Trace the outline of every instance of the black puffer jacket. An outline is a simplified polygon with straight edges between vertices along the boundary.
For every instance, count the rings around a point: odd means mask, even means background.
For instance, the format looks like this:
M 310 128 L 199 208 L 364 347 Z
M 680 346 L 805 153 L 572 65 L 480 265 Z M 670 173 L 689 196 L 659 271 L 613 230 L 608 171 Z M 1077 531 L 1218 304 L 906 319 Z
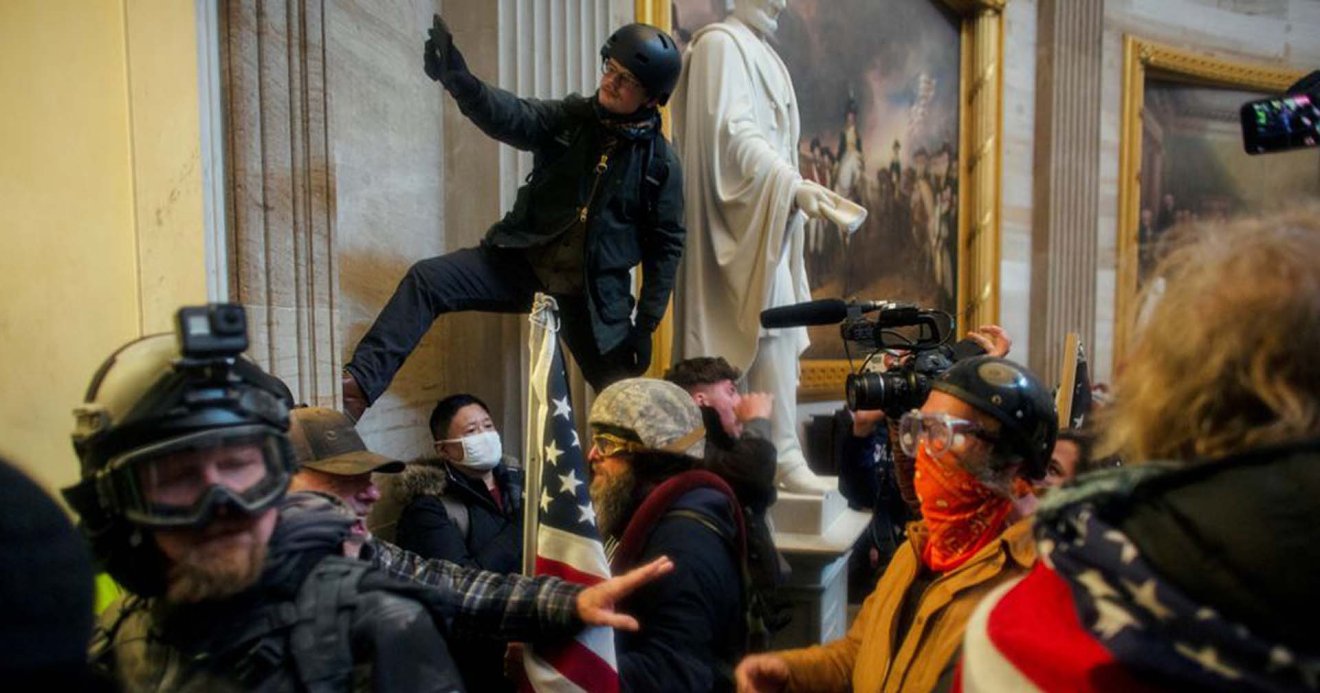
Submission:
M 513 208 L 489 230 L 483 244 L 504 248 L 528 248 L 544 245 L 560 235 L 586 211 L 587 225 L 585 268 L 593 332 L 601 353 L 610 351 L 627 336 L 633 307 L 631 269 L 641 263 L 642 281 L 637 308 L 636 323 L 652 331 L 664 315 L 684 245 L 682 177 L 680 162 L 659 130 L 659 114 L 652 108 L 636 115 L 633 122 L 650 124 L 648 128 L 609 127 L 601 122 L 604 115 L 595 100 L 573 95 L 561 100 L 525 99 L 472 78 L 471 87 L 451 92 L 463 113 L 490 137 L 534 154 L 534 167 L 528 182 L 519 189 Z M 658 189 L 652 184 L 651 201 L 644 200 L 646 170 L 659 171 Z M 606 170 L 598 177 L 596 170 L 603 154 L 607 154 Z M 661 163 L 654 170 L 647 164 L 650 159 Z M 607 153 L 606 142 L 616 143 Z
M 330 643 L 347 641 L 351 661 L 343 690 L 406 691 L 448 691 L 463 690 L 442 634 L 444 620 L 434 617 L 443 609 L 424 592 L 404 586 L 395 591 L 392 583 L 375 570 L 356 571 L 359 562 L 339 556 L 352 520 L 315 494 L 297 493 L 285 499 L 276 529 L 270 540 L 266 565 L 257 585 L 231 598 L 181 606 L 132 596 L 110 607 L 103 615 L 93 641 L 92 661 L 128 691 L 301 691 L 309 689 L 306 671 L 312 660 L 340 651 Z M 298 602 L 313 588 L 308 579 L 329 579 L 343 573 L 359 580 L 356 588 L 336 583 L 329 592 L 345 595 L 338 608 L 348 622 L 331 620 L 328 627 L 301 631 L 316 636 L 315 648 L 298 648 L 294 644 L 295 621 L 300 621 Z
M 522 556 L 523 501 L 521 468 L 508 466 L 508 459 L 492 470 L 502 501 L 498 506 L 481 481 L 456 472 L 447 464 L 437 459 L 412 464 L 399 476 L 396 487 L 401 508 L 394 543 L 425 558 L 440 558 L 465 566 L 501 573 L 520 572 Z M 467 516 L 467 532 L 462 531 L 440 497 L 465 507 Z
M 444 559 L 467 567 L 502 573 L 517 573 L 521 571 L 523 536 L 522 469 L 507 467 L 508 459 L 492 470 L 501 495 L 502 507 L 497 505 L 481 481 L 456 472 L 443 461 L 430 460 L 412 464 L 398 478 L 397 488 L 402 509 L 396 528 L 396 544 L 425 558 Z M 451 647 L 466 686 L 471 690 L 495 693 L 515 690 L 514 684 L 503 676 L 504 641 L 484 639 L 466 639 L 452 643 Z M 465 533 L 441 497 L 463 508 L 467 526 Z

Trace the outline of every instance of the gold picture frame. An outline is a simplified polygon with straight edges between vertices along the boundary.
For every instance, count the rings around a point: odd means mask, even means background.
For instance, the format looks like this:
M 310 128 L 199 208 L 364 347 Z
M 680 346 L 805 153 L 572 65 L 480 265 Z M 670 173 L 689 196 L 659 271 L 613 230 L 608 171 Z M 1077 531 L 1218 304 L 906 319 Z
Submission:
M 1148 76 L 1200 86 L 1223 87 L 1281 93 L 1304 75 L 1304 71 L 1280 66 L 1225 59 L 1149 41 L 1132 35 L 1126 35 L 1124 39 L 1118 199 L 1116 302 L 1113 351 L 1115 364 L 1121 364 L 1138 310 L 1139 236 L 1142 175 L 1141 171 L 1143 120 L 1146 80 Z
M 930 0 L 941 3 L 961 18 L 959 161 L 959 179 L 965 182 L 959 200 L 957 317 L 959 326 L 999 323 L 1000 250 L 1001 246 L 1001 163 L 1002 159 L 1004 10 L 1007 0 Z M 825 401 L 842 399 L 850 362 L 840 359 L 814 359 L 802 361 L 798 401 Z M 671 0 L 635 0 L 636 21 L 648 23 L 669 31 L 671 27 Z M 657 332 L 656 360 L 667 364 L 672 333 L 672 320 L 668 314 Z

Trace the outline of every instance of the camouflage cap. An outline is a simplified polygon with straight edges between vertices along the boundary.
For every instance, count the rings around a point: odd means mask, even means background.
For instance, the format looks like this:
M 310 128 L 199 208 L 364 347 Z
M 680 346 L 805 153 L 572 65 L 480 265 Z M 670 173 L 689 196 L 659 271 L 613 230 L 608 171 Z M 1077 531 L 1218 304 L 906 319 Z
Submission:
M 699 457 L 704 456 L 705 442 L 705 431 L 700 410 L 688 392 L 668 381 L 649 378 L 633 378 L 617 382 L 602 390 L 594 401 L 589 418 L 589 424 L 611 426 L 631 431 L 647 447 Z

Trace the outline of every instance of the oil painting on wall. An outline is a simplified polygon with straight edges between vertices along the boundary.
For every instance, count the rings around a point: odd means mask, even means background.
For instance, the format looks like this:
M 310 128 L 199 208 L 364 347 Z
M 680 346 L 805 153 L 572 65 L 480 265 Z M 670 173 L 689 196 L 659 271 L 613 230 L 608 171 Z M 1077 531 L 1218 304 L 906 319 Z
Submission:
M 1302 199 L 1320 199 L 1320 151 L 1309 149 L 1252 156 L 1245 153 L 1239 121 L 1239 109 L 1242 104 L 1269 94 L 1150 78 L 1145 81 L 1142 129 L 1140 208 L 1138 230 L 1138 285 L 1143 284 L 1160 253 L 1161 239 L 1178 224 L 1196 221 L 1215 220 L 1276 209 Z
M 896 300 L 956 312 L 959 185 L 960 18 L 937 0 L 791 0 L 780 17 L 774 47 L 788 68 L 795 86 L 802 124 L 799 159 L 801 174 L 866 207 L 870 216 L 851 236 L 825 220 L 807 223 L 806 262 L 813 298 L 835 297 Z M 673 0 L 675 36 L 682 43 L 701 27 L 726 16 L 726 0 Z M 845 356 L 836 326 L 813 327 L 807 359 L 838 359 Z

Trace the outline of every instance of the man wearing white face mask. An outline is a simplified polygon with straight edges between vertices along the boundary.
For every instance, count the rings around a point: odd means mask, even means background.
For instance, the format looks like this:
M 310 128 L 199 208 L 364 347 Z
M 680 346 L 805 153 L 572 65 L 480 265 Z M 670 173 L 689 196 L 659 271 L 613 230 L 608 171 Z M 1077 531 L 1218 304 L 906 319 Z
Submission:
M 397 545 L 427 558 L 436 558 L 497 573 L 518 573 L 522 565 L 522 470 L 503 458 L 501 440 L 486 404 L 471 394 L 455 394 L 440 401 L 431 414 L 430 423 L 436 458 L 413 464 L 398 477 L 397 494 L 401 509 L 395 535 Z M 503 676 L 504 642 L 480 640 L 455 643 L 451 651 L 469 690 L 514 691 L 514 684 Z
M 522 544 L 522 470 L 504 462 L 501 440 L 485 403 L 471 394 L 455 394 L 438 402 L 429 420 L 437 457 L 412 466 L 399 478 L 399 499 L 402 509 L 397 526 L 396 544 L 425 557 L 446 559 L 462 565 L 497 572 L 517 572 L 521 566 Z

